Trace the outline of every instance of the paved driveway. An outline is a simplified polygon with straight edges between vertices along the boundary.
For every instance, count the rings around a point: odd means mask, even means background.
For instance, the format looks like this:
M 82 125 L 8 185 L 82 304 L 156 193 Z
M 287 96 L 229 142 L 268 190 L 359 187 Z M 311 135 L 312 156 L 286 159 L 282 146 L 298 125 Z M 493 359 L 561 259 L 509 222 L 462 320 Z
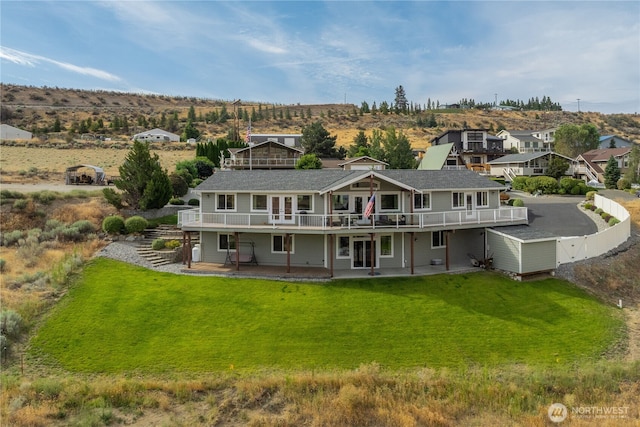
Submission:
M 551 233 L 557 236 L 579 236 L 597 233 L 598 229 L 595 223 L 584 213 L 580 209 L 578 205 L 584 198 L 584 196 L 544 196 L 534 197 L 526 193 L 515 191 L 511 191 L 511 198 L 521 198 L 528 209 L 529 221 L 529 226 L 541 230 Z

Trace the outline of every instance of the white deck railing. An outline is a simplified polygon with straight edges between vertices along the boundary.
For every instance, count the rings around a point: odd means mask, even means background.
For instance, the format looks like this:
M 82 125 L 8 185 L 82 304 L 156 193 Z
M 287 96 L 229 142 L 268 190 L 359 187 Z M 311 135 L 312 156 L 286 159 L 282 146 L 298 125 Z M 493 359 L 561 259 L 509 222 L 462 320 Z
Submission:
M 515 223 L 520 224 L 528 222 L 528 212 L 526 207 L 507 207 L 496 209 L 480 209 L 471 211 L 463 210 L 439 212 L 374 214 L 373 219 L 365 219 L 360 215 L 335 213 L 331 215 L 294 213 L 286 215 L 282 215 L 247 213 L 203 213 L 198 209 L 183 210 L 178 212 L 178 226 L 205 230 L 209 228 L 256 228 L 327 229 L 355 229 L 424 228 L 449 227 L 478 224 L 483 225 Z

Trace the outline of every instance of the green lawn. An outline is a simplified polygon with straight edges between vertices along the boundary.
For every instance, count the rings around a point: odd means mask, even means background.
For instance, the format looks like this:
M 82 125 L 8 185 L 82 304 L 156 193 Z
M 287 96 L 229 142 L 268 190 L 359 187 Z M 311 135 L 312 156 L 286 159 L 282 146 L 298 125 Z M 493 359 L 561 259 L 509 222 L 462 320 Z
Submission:
M 386 279 L 339 280 L 327 283 L 300 283 L 265 280 L 184 276 L 156 272 L 108 259 L 98 258 L 89 263 L 66 297 L 53 311 L 32 341 L 31 352 L 72 371 L 113 373 L 122 372 L 216 371 L 233 369 L 252 370 L 272 367 L 285 369 L 354 368 L 364 363 L 377 362 L 388 368 L 425 366 L 438 367 L 474 364 L 490 366 L 514 363 L 538 365 L 565 364 L 597 358 L 619 338 L 623 323 L 617 308 L 605 306 L 567 282 L 551 279 L 523 283 L 514 281 L 497 274 L 483 273 Z

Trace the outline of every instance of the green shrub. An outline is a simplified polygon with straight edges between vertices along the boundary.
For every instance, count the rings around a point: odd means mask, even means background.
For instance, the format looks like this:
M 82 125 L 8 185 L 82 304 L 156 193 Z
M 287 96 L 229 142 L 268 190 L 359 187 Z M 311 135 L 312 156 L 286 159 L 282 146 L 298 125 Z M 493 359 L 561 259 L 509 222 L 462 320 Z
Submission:
M 165 247 L 169 249 L 173 249 L 177 248 L 181 246 L 181 242 L 177 240 L 171 240 L 166 242 L 165 243 Z
M 601 218 L 606 222 L 608 222 L 612 216 L 608 213 L 604 212 L 601 214 Z
M 614 226 L 616 224 L 620 222 L 617 218 L 613 217 L 611 217 L 608 222 L 609 227 L 610 226 Z
M 153 240 L 151 246 L 153 250 L 161 250 L 165 248 L 165 240 L 161 238 L 158 238 Z
M 515 190 L 526 190 L 527 186 L 527 182 L 529 179 L 528 177 L 518 176 L 513 179 L 512 184 L 512 188 Z
M 102 226 L 102 230 L 108 234 L 119 234 L 125 231 L 124 220 L 121 216 L 113 215 L 106 217 L 103 221 Z
M 524 205 L 524 203 L 522 199 L 514 199 L 512 205 L 512 206 L 517 207 L 523 207 Z
M 142 233 L 148 226 L 148 221 L 144 218 L 140 216 L 133 216 L 126 219 L 124 225 L 127 233 Z
M 45 224 L 45 231 L 49 231 L 54 230 L 64 225 L 65 224 L 60 221 L 55 219 L 48 219 Z
M 617 182 L 617 187 L 619 190 L 623 190 L 630 189 L 631 187 L 631 183 L 628 179 L 624 178 L 620 178 Z
M 199 178 L 194 178 L 191 184 L 191 187 L 194 188 L 196 187 L 203 182 L 203 180 Z
M 13 245 L 18 244 L 19 240 L 23 238 L 25 234 L 23 231 L 19 230 L 13 230 L 13 231 L 5 233 L 3 233 L 3 245 L 5 246 L 9 246 Z
M 122 199 L 122 198 L 121 194 L 110 188 L 104 188 L 103 191 L 103 195 L 106 201 L 117 209 L 119 210 L 123 208 Z
M 22 330 L 23 326 L 23 320 L 21 316 L 16 312 L 12 310 L 3 310 L 0 314 L 0 333 L 5 336 L 9 338 L 18 338 Z
M 582 194 L 582 191 L 580 185 L 575 185 L 577 186 L 572 187 L 570 191 L 570 194 L 573 195 L 578 195 Z
M 604 212 L 603 209 L 599 208 L 597 208 L 594 212 L 599 215 L 603 213 Z
M 555 178 L 547 176 L 536 176 L 527 181 L 527 187 L 531 193 L 539 191 L 543 194 L 554 194 L 558 192 L 558 182 Z
M 51 203 L 53 201 L 58 197 L 57 193 L 47 190 L 43 190 L 43 191 L 32 193 L 31 198 L 32 196 L 33 200 L 42 204 L 47 205 Z
M 13 204 L 13 208 L 17 210 L 23 210 L 27 208 L 28 202 L 26 199 L 16 199 Z
M 77 229 L 78 232 L 83 234 L 87 234 L 92 233 L 96 231 L 95 228 L 94 224 L 87 220 L 80 220 L 75 222 L 69 227 L 72 228 Z
M 0 273 L 5 271 L 6 267 L 6 260 L 1 258 L 0 259 Z
M 5 360 L 8 356 L 10 352 L 10 343 L 9 343 L 7 338 L 2 334 L 0 334 L 0 357 Z
M 188 205 L 193 206 L 199 206 L 200 204 L 200 203 L 199 199 L 195 198 L 192 198 L 188 200 Z
M 593 205 L 590 203 L 585 203 L 583 206 L 584 209 L 586 210 L 590 210 Z
M 185 203 L 183 199 L 174 197 L 169 200 L 169 204 L 174 205 L 184 205 Z

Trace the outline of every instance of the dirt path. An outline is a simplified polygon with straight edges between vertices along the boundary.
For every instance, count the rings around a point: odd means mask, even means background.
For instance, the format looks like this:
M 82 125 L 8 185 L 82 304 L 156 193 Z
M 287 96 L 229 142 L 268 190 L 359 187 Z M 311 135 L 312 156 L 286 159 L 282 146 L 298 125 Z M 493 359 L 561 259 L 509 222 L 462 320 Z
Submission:
M 640 360 L 640 307 L 624 308 L 628 332 L 628 347 L 627 354 L 625 358 L 628 361 L 633 361 Z

